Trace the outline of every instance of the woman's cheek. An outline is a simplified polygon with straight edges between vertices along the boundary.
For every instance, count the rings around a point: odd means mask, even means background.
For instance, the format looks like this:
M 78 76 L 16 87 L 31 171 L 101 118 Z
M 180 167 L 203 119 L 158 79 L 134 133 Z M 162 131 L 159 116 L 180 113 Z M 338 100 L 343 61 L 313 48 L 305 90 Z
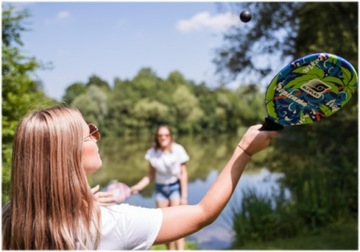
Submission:
M 83 151 L 83 160 L 85 172 L 88 174 L 97 171 L 102 165 L 102 161 L 98 152 L 98 149 L 96 148 L 89 148 L 88 146 L 84 146 Z

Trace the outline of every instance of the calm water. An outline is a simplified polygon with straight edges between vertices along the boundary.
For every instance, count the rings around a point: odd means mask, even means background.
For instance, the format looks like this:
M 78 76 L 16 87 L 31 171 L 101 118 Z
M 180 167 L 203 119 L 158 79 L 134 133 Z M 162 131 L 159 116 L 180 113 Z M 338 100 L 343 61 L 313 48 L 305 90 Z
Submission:
M 215 222 L 187 238 L 189 240 L 194 241 L 200 248 L 209 250 L 220 249 L 225 249 L 229 247 L 233 241 L 232 220 L 234 213 L 240 211 L 240 207 L 242 198 L 242 191 L 248 189 L 255 189 L 258 194 L 269 195 L 279 190 L 277 179 L 283 175 L 279 174 L 271 173 L 266 169 L 262 169 L 255 173 L 244 173 L 235 191 L 228 204 Z M 206 192 L 210 187 L 218 175 L 217 171 L 213 170 L 208 175 L 205 180 L 195 180 L 189 184 L 189 204 L 198 204 Z M 155 198 L 153 194 L 151 197 L 145 197 L 140 194 L 131 196 L 126 202 L 130 204 L 146 207 L 155 207 Z
M 228 204 L 215 222 L 207 227 L 186 238 L 193 241 L 202 249 L 210 250 L 219 249 L 225 249 L 229 247 L 233 240 L 232 221 L 234 213 L 241 211 L 242 192 L 249 189 L 253 190 L 260 195 L 269 195 L 277 192 L 279 188 L 276 180 L 283 175 L 279 173 L 270 173 L 266 168 L 258 168 L 249 166 L 244 172 L 236 189 Z M 238 141 L 238 137 L 223 136 L 214 138 L 181 138 L 177 142 L 183 145 L 187 151 L 191 159 L 188 163 L 189 185 L 188 190 L 189 191 L 188 200 L 189 204 L 196 204 L 200 201 L 212 184 L 220 171 L 226 163 Z M 103 188 L 113 179 L 132 185 L 136 183 L 147 173 L 148 165 L 144 158 L 144 155 L 149 145 L 150 140 L 145 138 L 139 139 L 119 139 L 110 138 L 99 141 L 103 164 L 102 170 L 89 177 L 89 180 L 92 185 L 100 184 Z M 154 183 L 152 183 L 140 194 L 131 196 L 126 202 L 133 205 L 155 208 L 155 198 L 153 194 Z

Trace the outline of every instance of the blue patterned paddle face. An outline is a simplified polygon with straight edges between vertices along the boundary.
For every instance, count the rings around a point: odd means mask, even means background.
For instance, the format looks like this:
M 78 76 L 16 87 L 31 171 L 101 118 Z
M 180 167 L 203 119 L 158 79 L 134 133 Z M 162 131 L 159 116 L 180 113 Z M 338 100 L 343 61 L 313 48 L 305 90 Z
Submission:
M 346 104 L 355 92 L 358 84 L 358 77 L 356 71 L 352 65 L 344 59 L 338 56 L 327 53 L 317 53 L 305 56 L 294 61 L 282 69 L 273 79 L 267 88 L 265 101 L 268 115 L 263 125 L 262 130 L 277 130 L 287 126 L 308 124 L 319 121 L 332 115 Z

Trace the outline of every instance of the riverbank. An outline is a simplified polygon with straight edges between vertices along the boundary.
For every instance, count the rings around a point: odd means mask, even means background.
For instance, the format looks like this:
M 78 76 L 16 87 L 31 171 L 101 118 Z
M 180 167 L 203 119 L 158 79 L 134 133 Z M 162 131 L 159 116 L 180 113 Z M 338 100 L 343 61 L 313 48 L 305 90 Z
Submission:
M 242 246 L 235 246 L 229 249 L 236 250 L 308 250 L 358 250 L 358 219 L 354 219 L 340 224 L 331 225 L 331 226 L 313 231 L 309 233 L 296 236 L 297 237 L 283 239 L 281 238 L 272 241 L 266 242 L 256 242 L 248 243 Z
M 354 220 L 313 231 L 307 234 L 303 234 L 292 238 L 287 238 L 285 239 L 281 238 L 267 242 L 254 242 L 248 243 L 243 246 L 235 246 L 227 249 L 232 250 L 354 250 L 358 251 L 358 220 L 354 219 Z M 191 243 L 187 243 L 186 250 L 201 250 L 195 244 Z M 151 250 L 166 250 L 165 245 L 156 245 L 151 248 Z

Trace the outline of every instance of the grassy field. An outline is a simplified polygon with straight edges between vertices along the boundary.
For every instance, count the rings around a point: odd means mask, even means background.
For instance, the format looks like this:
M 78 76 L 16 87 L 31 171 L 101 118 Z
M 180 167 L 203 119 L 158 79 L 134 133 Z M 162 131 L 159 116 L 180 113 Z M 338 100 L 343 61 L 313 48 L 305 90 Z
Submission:
M 259 242 L 246 244 L 245 246 L 230 248 L 236 250 L 255 250 L 253 249 L 260 250 L 354 250 L 358 251 L 358 224 L 357 220 L 353 220 L 355 221 L 348 222 L 317 230 L 310 233 L 297 236 L 293 238 L 283 239 L 279 238 L 279 239 L 267 242 Z
M 354 250 L 358 251 L 358 220 L 354 220 L 317 230 L 310 233 L 301 235 L 291 238 L 281 238 L 267 242 L 257 242 L 249 243 L 243 246 L 234 246 L 228 250 Z M 187 242 L 186 250 L 200 250 L 192 243 Z M 151 250 L 166 250 L 165 245 L 156 245 L 151 248 Z

